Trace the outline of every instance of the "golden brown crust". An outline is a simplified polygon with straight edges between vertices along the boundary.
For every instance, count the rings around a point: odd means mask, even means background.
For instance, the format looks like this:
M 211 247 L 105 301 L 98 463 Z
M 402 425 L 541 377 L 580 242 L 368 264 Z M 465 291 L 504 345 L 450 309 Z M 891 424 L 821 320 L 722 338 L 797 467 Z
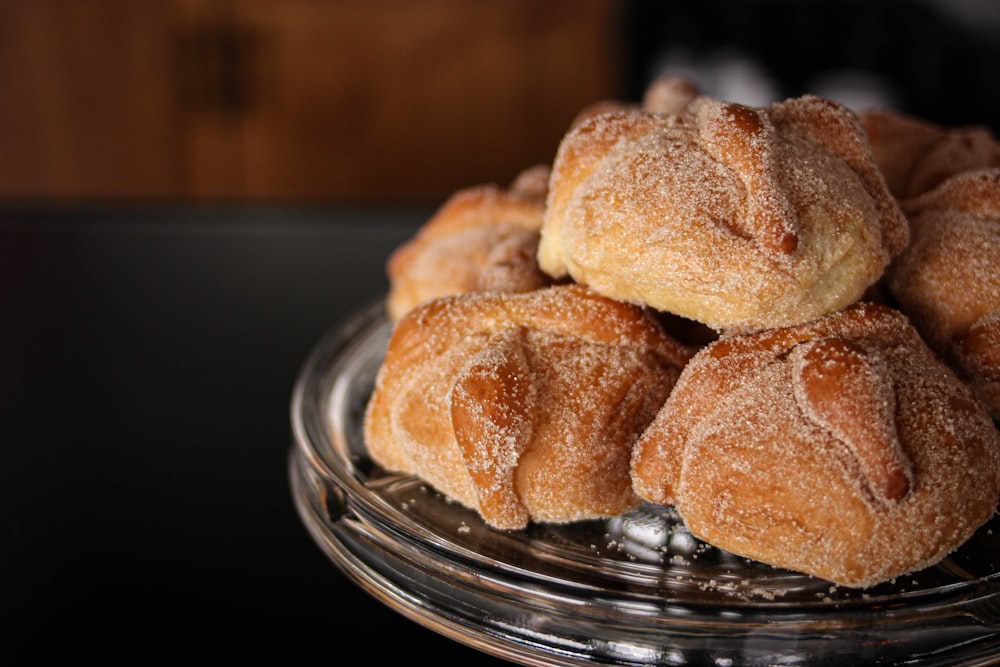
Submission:
M 418 231 L 416 235 L 394 251 L 386 264 L 390 287 L 387 298 L 387 313 L 394 322 L 417 304 L 436 297 L 473 291 L 500 290 L 514 292 L 528 291 L 552 283 L 551 279 L 538 268 L 536 256 L 540 228 L 544 211 L 549 167 L 543 166 L 524 170 L 507 190 L 495 185 L 472 186 L 455 192 Z
M 899 199 L 907 199 L 931 190 L 951 175 L 978 168 L 1000 166 L 1000 141 L 984 126 L 947 127 L 901 113 L 888 110 L 869 110 L 859 114 L 870 140 L 877 163 L 891 192 Z
M 1000 433 L 968 387 L 934 356 L 904 315 L 883 305 L 860 303 L 807 324 L 722 338 L 699 351 L 687 364 L 667 402 L 637 443 L 632 465 L 636 493 L 654 503 L 674 503 L 693 534 L 731 552 L 849 586 L 867 587 L 936 563 L 961 544 L 995 513 L 1000 492 Z
M 718 329 L 749 330 L 800 323 L 851 304 L 880 279 L 887 264 L 909 241 L 906 221 L 877 170 L 866 137 L 856 116 L 840 105 L 808 95 L 762 108 L 751 108 L 698 95 L 677 116 L 629 109 L 593 117 L 566 133 L 554 162 L 538 253 L 540 269 L 558 279 L 567 276 L 607 296 L 671 312 Z
M 802 413 L 812 422 L 825 430 L 849 449 L 869 493 L 878 500 L 898 500 L 906 495 L 912 485 L 912 469 L 899 441 L 894 424 L 896 406 L 890 371 L 879 355 L 870 353 L 865 347 L 840 337 L 827 337 L 798 344 L 791 352 L 793 394 Z
M 931 346 L 941 354 L 976 390 L 995 418 L 1000 417 L 1000 317 L 1000 167 L 963 171 L 951 176 L 932 190 L 902 203 L 911 225 L 912 239 L 910 246 L 890 266 L 886 275 L 886 284 L 901 310 L 906 313 Z
M 691 351 L 666 335 L 651 314 L 636 307 L 606 299 L 581 286 L 565 284 L 525 293 L 477 292 L 438 298 L 415 307 L 396 324 L 365 415 L 365 439 L 370 456 L 387 470 L 415 474 L 446 495 L 477 511 L 489 525 L 503 529 L 523 528 L 530 520 L 557 523 L 610 516 L 629 510 L 639 503 L 631 488 L 629 465 L 633 443 L 661 406 Z

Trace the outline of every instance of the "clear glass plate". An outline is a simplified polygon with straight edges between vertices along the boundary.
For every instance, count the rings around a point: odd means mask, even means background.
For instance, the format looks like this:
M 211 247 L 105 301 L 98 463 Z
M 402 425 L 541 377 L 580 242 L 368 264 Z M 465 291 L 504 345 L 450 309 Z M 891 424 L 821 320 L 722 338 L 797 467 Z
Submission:
M 671 508 L 648 506 L 609 520 L 562 525 L 533 525 L 523 531 L 503 532 L 487 527 L 475 513 L 449 501 L 413 477 L 385 473 L 368 458 L 363 439 L 363 413 L 391 331 L 380 300 L 326 333 L 303 364 L 290 404 L 294 441 L 288 461 L 292 492 L 299 515 L 315 541 L 343 573 L 383 603 L 432 630 L 497 657 L 533 666 L 603 665 L 992 665 L 1000 654 L 1000 526 L 995 518 L 953 555 L 932 568 L 865 590 L 852 589 L 729 554 L 693 538 Z

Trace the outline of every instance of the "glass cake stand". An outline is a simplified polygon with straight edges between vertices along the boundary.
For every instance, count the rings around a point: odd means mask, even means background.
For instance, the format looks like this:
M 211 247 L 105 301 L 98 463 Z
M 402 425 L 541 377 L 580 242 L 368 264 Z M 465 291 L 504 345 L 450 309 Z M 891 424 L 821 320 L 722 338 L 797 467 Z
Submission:
M 391 331 L 380 300 L 325 333 L 305 360 L 292 393 L 291 416 L 294 440 L 288 459 L 293 501 L 308 532 L 337 568 L 378 600 L 425 627 L 494 656 L 531 666 L 612 665 L 909 665 L 961 666 L 997 664 L 1000 648 L 1000 524 L 996 518 L 978 531 L 963 547 L 934 567 L 864 590 L 847 588 L 727 553 L 692 537 L 672 508 L 647 505 L 609 520 L 559 525 L 533 525 L 522 531 L 498 531 L 487 526 L 477 515 L 442 496 L 414 477 L 385 473 L 367 457 L 363 436 L 363 413 Z

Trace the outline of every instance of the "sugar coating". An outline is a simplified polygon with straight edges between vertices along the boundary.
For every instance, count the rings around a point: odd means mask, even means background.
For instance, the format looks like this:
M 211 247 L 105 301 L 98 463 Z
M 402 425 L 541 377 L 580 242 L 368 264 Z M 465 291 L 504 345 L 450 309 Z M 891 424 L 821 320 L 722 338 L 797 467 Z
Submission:
M 607 296 L 675 313 L 719 329 L 755 329 L 800 323 L 851 304 L 879 279 L 889 261 L 907 242 L 907 224 L 876 168 L 863 130 L 854 114 L 830 102 L 806 96 L 760 110 L 699 96 L 679 114 L 661 114 L 635 109 L 595 115 L 566 134 L 555 159 L 538 253 L 539 267 L 555 277 L 569 276 Z
M 390 287 L 386 302 L 387 314 L 394 321 L 418 304 L 436 297 L 460 293 L 493 290 L 525 292 L 554 282 L 538 268 L 536 257 L 549 171 L 548 165 L 537 165 L 520 172 L 509 188 L 488 184 L 473 186 L 455 192 L 409 240 L 394 251 L 386 264 Z
M 412 309 L 396 324 L 365 415 L 365 436 L 370 456 L 385 469 L 416 474 L 445 494 L 478 511 L 488 524 L 502 529 L 523 528 L 529 521 L 564 522 L 617 515 L 640 503 L 632 489 L 629 466 L 633 444 L 661 406 L 691 351 L 667 335 L 650 314 L 634 306 L 606 299 L 579 285 L 549 287 L 525 293 L 477 292 L 438 298 Z
M 859 117 L 866 131 L 878 166 L 892 194 L 903 201 L 929 191 L 951 176 L 980 168 L 1000 167 L 1000 142 L 988 127 L 975 125 L 953 126 L 942 126 L 920 118 L 885 109 L 871 109 L 859 113 Z
M 706 98 L 687 81 L 666 77 L 651 84 L 640 106 L 610 99 L 587 107 L 573 120 L 553 163 L 524 170 L 507 189 L 482 185 L 458 191 L 390 261 L 389 313 L 397 324 L 365 415 L 365 437 L 371 457 L 386 470 L 415 474 L 498 529 L 518 529 L 532 521 L 561 523 L 619 514 L 644 501 L 673 505 L 694 535 L 721 549 L 849 586 L 867 587 L 937 563 L 994 514 L 1000 494 L 1000 436 L 987 411 L 1000 416 L 1000 295 L 998 263 L 1000 144 L 982 128 L 944 128 L 889 112 L 854 113 L 810 95 L 758 109 Z M 704 326 L 696 348 L 683 345 L 663 331 L 668 318 Z M 905 313 L 858 300 L 885 289 Z
M 1000 492 L 1000 433 L 973 394 L 930 350 L 902 314 L 883 305 L 859 304 L 805 325 L 722 338 L 699 351 L 685 367 L 665 405 L 637 443 L 632 465 L 636 492 L 651 502 L 674 504 L 693 535 L 731 552 L 849 586 L 865 587 L 935 564 L 959 546 L 995 513 Z M 847 345 L 828 360 L 834 379 L 849 389 L 826 397 L 803 398 L 802 348 L 832 341 Z M 864 424 L 868 434 L 840 430 L 821 417 L 824 400 L 834 400 L 851 412 L 850 422 Z M 896 469 L 906 482 L 904 491 L 887 492 L 883 472 Z M 856 440 L 875 433 L 885 438 L 868 444 Z
M 887 271 L 886 284 L 898 304 L 933 348 L 943 356 L 971 385 L 994 417 L 1000 419 L 1000 167 L 966 171 L 949 177 L 932 190 L 902 202 L 912 229 L 912 242 Z

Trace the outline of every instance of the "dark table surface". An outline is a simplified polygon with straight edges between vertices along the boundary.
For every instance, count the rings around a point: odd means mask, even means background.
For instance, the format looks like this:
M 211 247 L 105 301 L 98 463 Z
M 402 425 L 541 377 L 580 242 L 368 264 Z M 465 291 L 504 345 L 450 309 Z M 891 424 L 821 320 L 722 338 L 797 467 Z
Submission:
M 320 658 L 331 664 L 398 664 L 422 656 L 436 664 L 504 664 L 500 660 L 431 632 L 374 599 L 342 574 L 311 539 L 294 508 L 288 477 L 290 391 L 306 355 L 325 331 L 386 291 L 385 260 L 392 249 L 415 232 L 430 211 L 389 209 L 175 207 L 0 209 L 0 569 L 0 655 L 134 660 L 141 657 Z

